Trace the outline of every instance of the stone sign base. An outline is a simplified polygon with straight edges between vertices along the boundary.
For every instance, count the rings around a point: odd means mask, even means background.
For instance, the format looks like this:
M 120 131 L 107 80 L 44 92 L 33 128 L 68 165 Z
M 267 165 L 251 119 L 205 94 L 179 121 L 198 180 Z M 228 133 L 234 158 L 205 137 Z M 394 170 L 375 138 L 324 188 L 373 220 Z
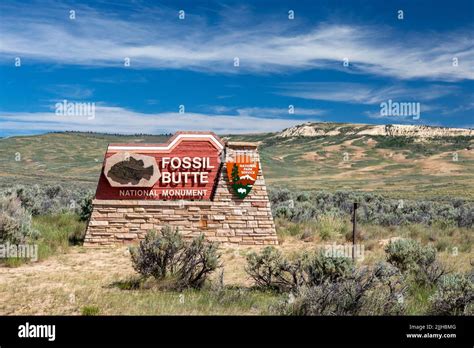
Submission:
M 243 199 L 237 198 L 229 185 L 225 165 L 220 170 L 219 178 L 213 199 L 206 201 L 167 201 L 145 200 L 94 200 L 92 213 L 84 242 L 84 246 L 104 246 L 135 242 L 141 239 L 151 230 L 160 230 L 165 226 L 177 227 L 182 235 L 186 238 L 190 238 L 203 234 L 208 240 L 241 245 L 277 245 L 278 241 L 263 176 L 261 169 L 249 195 Z M 256 152 L 256 146 L 251 144 L 237 143 L 227 145 L 227 156 L 232 156 L 232 149 L 248 149 Z

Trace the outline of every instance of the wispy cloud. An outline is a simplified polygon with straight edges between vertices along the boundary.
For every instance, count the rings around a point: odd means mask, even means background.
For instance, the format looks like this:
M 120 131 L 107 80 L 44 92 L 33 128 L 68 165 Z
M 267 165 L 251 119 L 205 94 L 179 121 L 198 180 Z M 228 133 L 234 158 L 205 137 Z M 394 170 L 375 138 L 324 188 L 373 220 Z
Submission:
M 311 108 L 301 108 L 290 104 L 286 107 L 239 107 L 216 105 L 207 105 L 199 107 L 203 111 L 221 114 L 235 115 L 256 117 L 263 118 L 289 118 L 287 117 L 305 118 L 324 115 L 327 114 L 327 110 Z
M 0 112 L 0 127 L 5 134 L 16 133 L 21 129 L 22 134 L 28 134 L 47 131 L 87 131 L 128 134 L 141 133 L 154 134 L 174 132 L 178 130 L 211 130 L 221 134 L 234 133 L 245 133 L 277 131 L 304 122 L 300 119 L 294 118 L 262 118 L 246 115 L 237 115 L 193 113 L 181 113 L 168 112 L 149 114 L 141 113 L 119 107 L 113 107 L 101 105 L 97 105 L 95 109 L 95 119 L 90 119 L 85 116 L 67 116 L 57 115 L 53 112 L 40 112 L 32 113 L 22 112 L 16 113 Z
M 434 85 L 423 86 L 422 88 L 416 88 L 396 85 L 387 87 L 380 87 L 357 83 L 323 82 L 315 83 L 298 83 L 286 84 L 278 87 L 276 93 L 280 95 L 288 96 L 306 99 L 348 103 L 355 104 L 376 104 L 389 99 L 398 99 L 401 101 L 430 101 L 452 94 L 458 90 L 457 86 Z
M 228 20 L 229 14 L 212 23 L 197 15 L 187 14 L 186 20 L 178 20 L 177 13 L 156 8 L 132 12 L 125 17 L 120 17 L 111 12 L 101 13 L 89 7 L 78 7 L 76 20 L 68 20 L 68 8 L 63 6 L 37 7 L 19 10 L 10 4 L 2 13 L 0 51 L 8 59 L 18 56 L 27 58 L 25 64 L 30 60 L 87 66 L 123 66 L 124 58 L 131 58 L 131 69 L 157 68 L 162 69 L 184 69 L 201 71 L 230 73 L 244 71 L 259 73 L 280 72 L 320 68 L 404 79 L 421 78 L 450 81 L 474 78 L 474 49 L 468 28 L 463 31 L 436 33 L 414 32 L 401 37 L 390 29 L 378 27 L 348 25 L 341 23 L 326 23 L 298 30 L 289 25 L 289 21 L 263 17 L 256 21 Z M 345 69 L 341 63 L 345 57 L 349 59 L 350 67 Z M 240 67 L 233 66 L 235 56 L 240 59 Z M 459 65 L 454 67 L 451 60 L 458 57 Z
M 327 110 L 317 109 L 304 108 L 294 107 L 292 104 L 292 107 L 284 108 L 272 108 L 258 107 L 240 108 L 236 110 L 239 115 L 248 116 L 268 117 L 283 116 L 288 116 L 292 115 L 301 116 L 320 116 L 325 114 Z
M 48 92 L 61 98 L 65 98 L 78 99 L 88 98 L 92 96 L 94 91 L 92 88 L 85 87 L 77 84 L 57 84 L 53 85 L 48 85 L 43 88 Z
M 471 114 L 474 114 L 471 110 L 474 110 L 474 101 L 469 101 L 468 100 L 465 104 L 459 105 L 453 108 L 445 108 L 442 112 L 443 115 L 449 115 L 461 112 L 466 112 L 471 111 Z M 474 98 L 474 97 L 471 97 L 471 100 L 473 100 Z M 474 119 L 474 115 L 472 115 L 472 119 Z

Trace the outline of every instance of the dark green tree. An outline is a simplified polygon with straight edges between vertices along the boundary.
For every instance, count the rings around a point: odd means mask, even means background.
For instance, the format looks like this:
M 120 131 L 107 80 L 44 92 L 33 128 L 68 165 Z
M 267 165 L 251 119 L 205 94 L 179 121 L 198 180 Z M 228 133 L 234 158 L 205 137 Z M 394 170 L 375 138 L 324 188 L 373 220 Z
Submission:
M 232 176 L 232 182 L 234 182 L 234 183 L 240 180 L 239 174 L 238 171 L 238 166 L 235 162 L 232 169 L 231 178 Z

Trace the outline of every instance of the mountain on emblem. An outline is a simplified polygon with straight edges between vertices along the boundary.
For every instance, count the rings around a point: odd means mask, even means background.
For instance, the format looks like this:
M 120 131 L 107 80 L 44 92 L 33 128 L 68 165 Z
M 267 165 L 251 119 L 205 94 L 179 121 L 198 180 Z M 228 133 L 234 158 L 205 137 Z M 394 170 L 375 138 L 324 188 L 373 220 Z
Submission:
M 257 178 L 259 167 L 258 162 L 252 161 L 248 157 L 244 157 L 243 159 L 232 162 L 227 162 L 226 165 L 228 177 L 230 183 L 235 192 L 239 198 L 244 198 L 248 195 L 252 188 Z

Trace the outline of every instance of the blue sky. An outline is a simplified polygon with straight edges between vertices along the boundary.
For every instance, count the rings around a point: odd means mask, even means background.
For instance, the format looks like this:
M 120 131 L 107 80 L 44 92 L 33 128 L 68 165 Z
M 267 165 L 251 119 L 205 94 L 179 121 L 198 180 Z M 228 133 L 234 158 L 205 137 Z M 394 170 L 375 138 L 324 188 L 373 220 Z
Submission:
M 456 127 L 474 127 L 474 1 L 469 1 L 283 1 L 128 1 L 47 1 L 2 1 L 0 5 L 0 136 L 6 136 L 70 130 L 118 133 L 166 133 L 178 130 L 211 130 L 221 133 L 240 133 L 274 131 L 308 121 L 344 122 L 381 124 L 423 124 Z M 421 103 L 420 119 L 409 116 L 382 116 L 380 104 L 389 101 Z M 95 103 L 94 118 L 81 115 L 57 115 L 55 105 L 64 100 L 73 103 Z M 179 10 L 185 11 L 185 19 L 179 19 Z M 288 19 L 290 10 L 294 11 L 294 19 Z M 289 105 L 294 105 L 294 113 L 289 113 Z M 124 64 L 126 58 L 130 58 L 130 67 Z M 239 66 L 234 66 L 235 57 L 239 59 Z M 70 19 L 71 11 L 75 11 L 75 19 Z M 184 106 L 184 113 L 179 112 L 180 105 Z M 18 57 L 22 63 L 15 67 Z M 398 18 L 401 9 L 404 19 Z

